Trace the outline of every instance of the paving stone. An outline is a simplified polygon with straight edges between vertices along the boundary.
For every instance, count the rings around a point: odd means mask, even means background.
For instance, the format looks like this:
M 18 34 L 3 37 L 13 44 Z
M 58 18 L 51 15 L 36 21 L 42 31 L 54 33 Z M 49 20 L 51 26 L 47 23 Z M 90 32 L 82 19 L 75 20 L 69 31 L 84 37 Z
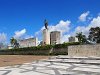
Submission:
M 54 56 L 48 59 L 44 60 L 35 61 L 28 63 L 24 63 L 21 65 L 8 66 L 4 67 L 0 67 L 0 75 L 100 75 L 100 65 L 97 63 L 100 63 L 99 57 L 77 57 L 64 56 L 58 55 L 60 56 Z M 88 63 L 96 63 L 94 64 L 86 64 Z M 89 59 L 91 58 L 91 60 Z M 99 60 L 96 60 L 97 59 Z M 82 64 L 83 63 L 85 64 Z

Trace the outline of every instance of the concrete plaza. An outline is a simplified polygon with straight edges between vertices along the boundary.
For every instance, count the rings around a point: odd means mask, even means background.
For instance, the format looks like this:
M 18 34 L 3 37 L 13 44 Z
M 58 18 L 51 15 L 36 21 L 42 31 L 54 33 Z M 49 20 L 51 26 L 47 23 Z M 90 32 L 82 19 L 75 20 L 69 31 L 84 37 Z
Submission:
M 40 60 L 38 61 L 34 61 L 29 63 L 25 63 L 13 66 L 0 67 L 0 75 L 100 75 L 100 57 L 77 57 L 73 56 L 75 57 L 65 56 L 60 55 L 58 56 L 52 56 L 48 59 Z

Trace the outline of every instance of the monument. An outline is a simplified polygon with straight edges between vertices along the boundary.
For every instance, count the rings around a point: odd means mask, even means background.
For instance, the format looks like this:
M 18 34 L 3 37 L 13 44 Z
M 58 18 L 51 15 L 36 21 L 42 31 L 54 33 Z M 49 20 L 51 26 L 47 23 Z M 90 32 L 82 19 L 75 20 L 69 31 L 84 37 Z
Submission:
M 50 43 L 50 33 L 48 27 L 48 21 L 46 20 L 44 21 L 45 29 L 43 31 L 43 45 L 51 44 Z

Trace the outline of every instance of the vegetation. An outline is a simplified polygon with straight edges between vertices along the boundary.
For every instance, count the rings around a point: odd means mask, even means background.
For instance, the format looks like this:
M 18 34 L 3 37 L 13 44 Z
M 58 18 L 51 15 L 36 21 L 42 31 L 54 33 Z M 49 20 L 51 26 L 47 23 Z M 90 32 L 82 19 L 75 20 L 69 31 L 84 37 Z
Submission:
M 89 40 L 94 41 L 97 43 L 100 43 L 100 27 L 94 27 L 96 28 L 92 28 L 88 31 L 90 31 L 89 34 Z
M 52 47 L 57 49 L 60 48 L 66 48 L 71 45 L 79 45 L 81 43 L 77 42 L 67 42 L 69 43 L 57 44 Z
M 73 45 L 79 45 L 79 42 L 71 42 L 73 43 L 68 43 L 53 45 L 55 46 L 50 45 L 42 46 L 33 47 L 19 48 L 6 50 L 2 50 L 1 49 L 0 54 L 9 54 L 12 55 L 10 54 L 15 55 L 59 55 L 59 54 L 63 55 L 67 54 L 66 55 L 68 54 L 67 49 L 68 46 Z M 50 53 L 51 49 L 53 49 L 52 54 L 51 51 Z M 58 48 L 59 48 L 59 49 L 58 50 Z
M 81 43 L 79 44 L 84 44 L 88 43 L 87 39 L 90 40 L 92 42 L 100 43 L 100 27 L 96 27 L 94 28 L 90 28 L 89 33 L 89 34 L 88 38 L 86 38 L 85 34 L 84 36 L 82 32 L 76 33 L 76 37 L 77 37 L 79 42 Z
M 80 32 L 78 33 L 77 33 L 76 37 L 77 37 L 80 44 L 82 44 L 86 43 L 86 36 L 82 34 L 84 33 Z
M 15 48 L 19 48 L 19 44 L 15 38 L 13 36 L 10 40 L 10 42 L 14 49 Z

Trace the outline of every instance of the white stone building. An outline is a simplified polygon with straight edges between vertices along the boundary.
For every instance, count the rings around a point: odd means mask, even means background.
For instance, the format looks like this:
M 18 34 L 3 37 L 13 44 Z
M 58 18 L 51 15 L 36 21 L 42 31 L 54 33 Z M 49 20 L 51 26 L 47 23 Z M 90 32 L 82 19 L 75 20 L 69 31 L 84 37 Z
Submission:
M 19 42 L 20 48 L 27 47 L 38 46 L 38 39 L 36 38 L 31 38 L 27 39 L 21 40 Z
M 78 38 L 72 36 L 70 37 L 69 38 L 69 42 L 78 42 Z

